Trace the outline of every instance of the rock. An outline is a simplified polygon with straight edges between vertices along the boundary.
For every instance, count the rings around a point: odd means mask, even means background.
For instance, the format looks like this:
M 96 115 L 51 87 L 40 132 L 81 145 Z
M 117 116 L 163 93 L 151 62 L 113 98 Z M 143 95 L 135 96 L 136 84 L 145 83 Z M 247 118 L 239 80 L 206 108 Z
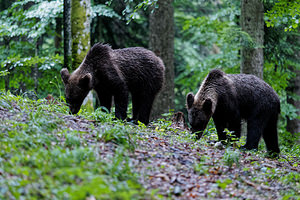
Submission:
M 224 148 L 223 144 L 220 142 L 216 142 L 218 143 L 215 143 L 214 147 L 220 150 L 223 150 Z
M 174 189 L 174 193 L 173 191 L 174 195 L 178 196 L 181 195 L 182 191 L 181 187 L 179 186 L 175 186 Z

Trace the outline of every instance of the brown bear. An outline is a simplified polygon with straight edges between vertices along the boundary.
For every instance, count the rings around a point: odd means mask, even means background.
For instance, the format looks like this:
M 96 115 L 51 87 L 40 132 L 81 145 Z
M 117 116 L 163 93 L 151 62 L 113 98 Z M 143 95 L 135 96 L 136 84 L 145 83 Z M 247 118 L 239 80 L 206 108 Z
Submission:
M 116 118 L 123 120 L 127 118 L 128 97 L 130 92 L 132 97 L 133 111 L 133 122 L 139 121 L 145 124 L 148 124 L 153 101 L 163 85 L 165 68 L 162 60 L 151 51 L 140 47 L 136 47 L 113 50 L 109 45 L 96 43 L 89 51 L 80 66 L 70 75 L 66 68 L 61 70 L 61 76 L 65 86 L 65 90 L 66 100 L 72 114 L 77 114 L 84 99 L 90 90 L 94 89 L 96 92 L 100 101 L 100 105 L 106 108 L 110 111 L 112 104 L 112 97 L 114 97 L 115 109 L 115 114 Z
M 195 96 L 191 92 L 187 96 L 186 102 L 187 100 L 188 119 L 193 132 L 197 132 L 198 139 L 200 138 L 210 119 L 212 117 L 216 127 L 219 141 L 226 139 L 225 127 L 234 132 L 235 136 L 239 138 L 241 131 L 241 119 L 245 119 L 247 122 L 247 136 L 246 143 L 244 146 L 245 149 L 257 149 L 259 141 L 262 135 L 266 144 L 267 150 L 271 153 L 279 153 L 277 126 L 278 115 L 280 112 L 280 101 L 278 96 L 274 90 L 265 82 L 259 78 L 253 75 L 241 74 L 227 74 L 220 70 L 214 69 L 209 73 L 200 86 L 199 90 Z

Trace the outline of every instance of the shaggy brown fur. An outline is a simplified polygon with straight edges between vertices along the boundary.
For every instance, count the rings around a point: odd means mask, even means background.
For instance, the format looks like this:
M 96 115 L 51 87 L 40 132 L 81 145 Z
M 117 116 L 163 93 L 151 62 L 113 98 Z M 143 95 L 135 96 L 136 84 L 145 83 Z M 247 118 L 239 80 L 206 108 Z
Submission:
M 191 92 L 187 96 L 187 104 L 189 122 L 192 127 L 193 132 L 200 131 L 198 136 L 201 137 L 202 132 L 206 127 L 209 120 L 212 116 L 217 130 L 219 140 L 226 140 L 226 135 L 223 129 L 228 128 L 231 132 L 232 130 L 237 137 L 240 137 L 241 127 L 241 119 L 247 120 L 247 140 L 244 147 L 247 149 L 257 149 L 260 138 L 263 137 L 267 147 L 268 151 L 278 153 L 280 152 L 278 145 L 277 123 L 278 115 L 280 112 L 280 103 L 279 98 L 275 91 L 266 83 L 262 80 L 253 75 L 239 74 L 227 74 L 217 69 L 210 72 L 202 83 L 199 90 L 195 96 Z
M 124 120 L 127 116 L 128 96 L 131 92 L 133 108 L 133 116 L 132 120 L 136 121 L 140 121 L 146 124 L 149 122 L 149 117 L 154 99 L 162 87 L 164 80 L 164 72 L 165 68 L 162 60 L 149 50 L 139 47 L 112 50 L 111 46 L 98 43 L 94 45 L 88 53 L 80 66 L 70 75 L 67 69 L 61 69 L 61 76 L 65 85 L 66 99 L 72 113 L 77 114 L 84 99 L 90 90 L 93 89 L 97 92 L 101 105 L 110 110 L 112 105 L 112 97 L 114 97 L 115 109 L 115 116 L 120 119 Z

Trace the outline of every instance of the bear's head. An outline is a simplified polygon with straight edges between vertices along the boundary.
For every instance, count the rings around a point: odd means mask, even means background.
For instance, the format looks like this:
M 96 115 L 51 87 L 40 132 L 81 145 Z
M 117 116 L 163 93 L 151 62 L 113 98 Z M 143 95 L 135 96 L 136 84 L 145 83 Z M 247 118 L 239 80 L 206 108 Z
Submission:
M 197 134 L 197 138 L 199 139 L 202 135 L 213 113 L 212 108 L 212 101 L 210 98 L 206 98 L 199 100 L 195 101 L 195 96 L 191 93 L 189 93 L 186 98 L 187 104 L 188 118 L 189 124 L 190 122 L 192 132 Z
M 77 114 L 79 111 L 84 99 L 92 88 L 92 75 L 89 73 L 77 75 L 70 75 L 68 70 L 65 68 L 63 68 L 60 73 L 64 84 L 65 86 L 65 91 L 66 101 L 69 107 L 72 114 Z

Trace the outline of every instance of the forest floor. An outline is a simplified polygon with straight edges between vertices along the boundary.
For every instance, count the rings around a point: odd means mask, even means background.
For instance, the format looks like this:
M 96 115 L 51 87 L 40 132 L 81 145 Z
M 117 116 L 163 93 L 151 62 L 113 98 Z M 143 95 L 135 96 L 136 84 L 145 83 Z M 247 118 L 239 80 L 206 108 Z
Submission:
M 293 156 L 281 154 L 279 159 L 269 159 L 264 154 L 264 149 L 258 152 L 250 151 L 243 152 L 230 146 L 226 147 L 216 142 L 216 135 L 212 130 L 213 133 L 196 141 L 188 131 L 178 128 L 169 120 L 160 120 L 147 126 L 129 124 L 112 120 L 113 116 L 101 112 L 76 116 L 68 115 L 66 106 L 54 103 L 49 105 L 47 101 L 31 101 L 10 95 L 5 95 L 0 98 L 0 199 L 150 199 L 300 199 L 300 177 L 299 156 Z

